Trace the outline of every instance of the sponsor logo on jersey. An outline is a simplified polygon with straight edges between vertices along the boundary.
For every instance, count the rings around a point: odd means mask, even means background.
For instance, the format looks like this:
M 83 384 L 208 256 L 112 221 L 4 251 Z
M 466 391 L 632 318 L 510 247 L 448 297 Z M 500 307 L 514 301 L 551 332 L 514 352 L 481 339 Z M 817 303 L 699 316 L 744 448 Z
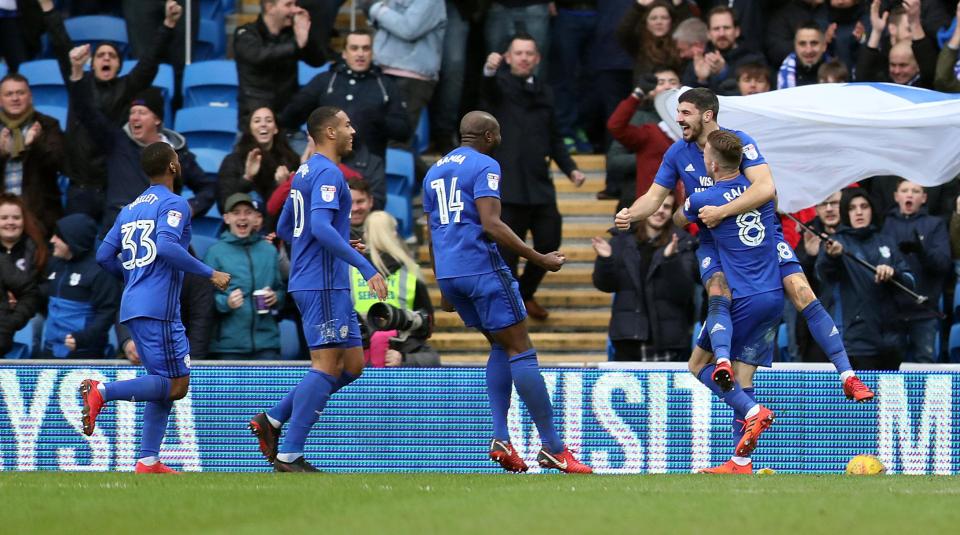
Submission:
M 182 218 L 182 213 L 178 211 L 174 210 L 170 210 L 167 214 L 167 224 L 172 227 L 177 227 L 180 225 Z
M 688 163 L 688 164 L 684 170 L 686 172 L 695 172 L 695 169 L 692 163 Z
M 499 185 L 500 176 L 494 173 L 487 173 L 487 179 L 488 187 L 492 190 L 497 190 Z
M 324 202 L 331 202 L 334 200 L 336 193 L 336 186 L 330 185 L 321 185 L 321 197 Z
M 759 154 L 754 144 L 748 144 L 743 147 L 743 153 L 747 159 L 751 160 L 755 160 L 758 158 Z

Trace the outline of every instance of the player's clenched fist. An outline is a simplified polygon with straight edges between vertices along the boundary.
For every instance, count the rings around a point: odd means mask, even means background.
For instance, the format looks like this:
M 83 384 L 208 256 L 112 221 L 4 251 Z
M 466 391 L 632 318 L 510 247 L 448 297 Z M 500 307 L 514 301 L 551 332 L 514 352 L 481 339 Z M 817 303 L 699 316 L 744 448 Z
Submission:
M 618 229 L 623 230 L 628 230 L 632 223 L 632 217 L 628 208 L 623 208 L 616 214 L 615 219 L 615 224 Z
M 546 270 L 553 272 L 559 271 L 565 261 L 565 257 L 562 253 L 555 251 L 543 255 L 540 259 L 539 265 Z
M 227 287 L 231 279 L 231 275 L 227 273 L 218 271 L 214 271 L 210 279 L 214 286 L 218 288 L 219 290 L 224 291 Z
M 377 273 L 367 281 L 369 290 L 375 294 L 376 294 L 379 300 L 384 301 L 387 296 L 387 285 L 381 274 Z

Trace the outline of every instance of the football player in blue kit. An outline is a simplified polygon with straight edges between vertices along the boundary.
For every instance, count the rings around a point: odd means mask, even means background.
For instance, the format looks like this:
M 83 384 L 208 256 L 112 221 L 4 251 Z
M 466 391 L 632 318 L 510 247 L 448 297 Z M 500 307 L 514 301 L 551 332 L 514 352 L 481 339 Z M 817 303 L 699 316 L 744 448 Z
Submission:
M 543 446 L 536 458 L 540 466 L 568 473 L 591 473 L 592 469 L 576 459 L 562 441 L 554 425 L 552 407 L 526 327 L 526 313 L 516 281 L 500 255 L 498 245 L 505 247 L 549 271 L 558 271 L 565 260 L 560 252 L 542 254 L 527 245 L 500 218 L 500 166 L 490 155 L 501 142 L 499 122 L 489 113 L 474 111 L 465 115 L 460 123 L 461 146 L 443 157 L 430 168 L 423 182 L 423 208 L 429 219 L 433 263 L 445 310 L 456 310 L 466 326 L 479 329 L 492 345 L 486 370 L 486 382 L 494 429 L 489 451 L 490 458 L 508 471 L 524 472 L 529 468 L 510 442 L 507 420 L 513 385 L 528 409 L 538 429 Z
M 119 320 L 130 329 L 147 375 L 135 379 L 105 383 L 86 378 L 81 384 L 83 432 L 88 436 L 94 432 L 97 418 L 106 402 L 119 400 L 145 403 L 140 453 L 135 468 L 136 473 L 175 473 L 157 458 L 173 402 L 186 396 L 189 387 L 190 349 L 180 315 L 180 295 L 185 271 L 209 278 L 218 289 L 225 290 L 231 275 L 214 270 L 188 253 L 191 234 L 191 209 L 186 200 L 173 192 L 175 183 L 180 177 L 180 162 L 177 153 L 166 142 L 157 142 L 145 147 L 141 155 L 141 165 L 152 185 L 122 210 L 97 252 L 97 261 L 105 270 L 125 280 Z
M 756 446 L 758 437 L 774 420 L 774 413 L 756 402 L 752 377 L 758 366 L 768 367 L 772 364 L 774 339 L 783 312 L 783 292 L 779 265 L 771 261 L 776 252 L 776 215 L 773 202 L 769 201 L 758 208 L 724 220 L 710 231 L 715 251 L 722 265 L 733 297 L 731 310 L 732 330 L 730 354 L 737 365 L 737 373 L 729 389 L 725 390 L 710 379 L 716 367 L 710 339 L 706 326 L 701 331 L 688 364 L 690 371 L 734 410 L 733 430 L 736 444 L 734 456 L 721 466 L 700 471 L 706 473 L 752 473 L 752 464 L 749 455 Z M 705 167 L 715 184 L 691 195 L 674 215 L 674 223 L 681 227 L 690 222 L 698 222 L 699 209 L 704 206 L 722 206 L 742 195 L 751 184 L 739 171 L 743 146 L 739 137 L 731 131 L 716 130 L 709 135 L 704 151 Z
M 744 132 L 724 129 L 735 134 L 743 144 L 743 156 L 739 170 L 751 184 L 744 193 L 730 202 L 719 206 L 704 205 L 697 217 L 702 223 L 698 255 L 703 285 L 707 289 L 709 302 L 706 324 L 717 362 L 712 379 L 726 391 L 734 384 L 735 370 L 730 361 L 730 345 L 732 330 L 730 317 L 731 293 L 709 229 L 725 219 L 746 213 L 774 200 L 775 190 L 771 172 L 755 141 Z M 704 166 L 703 149 L 710 134 L 721 129 L 717 122 L 719 102 L 715 94 L 706 88 L 688 89 L 680 95 L 676 119 L 682 128 L 682 137 L 669 148 L 651 187 L 628 208 L 624 208 L 614 217 L 617 228 L 628 229 L 632 222 L 644 219 L 657 210 L 666 196 L 681 180 L 689 196 L 714 184 Z M 791 247 L 783 239 L 781 229 L 778 222 L 773 230 L 783 287 L 787 297 L 805 318 L 811 334 L 839 372 L 843 391 L 847 398 L 859 402 L 871 399 L 875 396 L 856 376 L 851 366 L 839 332 L 833 320 L 812 291 Z
M 350 266 L 356 267 L 367 282 L 370 291 L 382 301 L 387 295 L 386 282 L 373 266 L 355 247 L 349 236 L 352 199 L 347 183 L 337 164 L 352 151 L 354 130 L 346 113 L 339 108 L 326 106 L 315 109 L 307 119 L 308 132 L 316 146 L 316 152 L 297 171 L 277 225 L 277 235 L 291 245 L 291 262 L 288 294 L 292 296 L 301 314 L 304 332 L 311 354 L 311 369 L 298 384 L 273 408 L 254 417 L 249 424 L 250 431 L 257 437 L 261 451 L 277 472 L 318 472 L 303 456 L 307 436 L 332 395 L 359 377 L 364 365 L 360 330 L 351 295 Z M 287 432 L 280 443 L 281 427 L 288 422 Z

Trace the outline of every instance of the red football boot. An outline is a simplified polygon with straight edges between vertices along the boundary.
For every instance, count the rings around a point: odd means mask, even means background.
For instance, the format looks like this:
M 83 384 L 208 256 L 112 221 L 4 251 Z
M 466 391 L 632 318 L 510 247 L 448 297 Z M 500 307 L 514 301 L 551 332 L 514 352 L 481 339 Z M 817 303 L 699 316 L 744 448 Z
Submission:
M 140 474 L 179 474 L 179 472 L 168 467 L 159 461 L 151 465 L 147 465 L 139 461 L 138 461 L 135 467 L 135 473 Z
M 773 423 L 775 416 L 772 411 L 759 404 L 759 411 L 752 417 L 746 419 L 744 425 L 744 433 L 735 450 L 735 456 L 748 457 L 756 447 L 760 435 Z
M 97 387 L 100 383 L 95 380 L 87 379 L 82 381 L 80 388 L 80 393 L 83 405 L 82 414 L 82 425 L 84 434 L 88 436 L 92 435 L 95 429 L 96 419 L 105 403 Z
M 741 466 L 731 459 L 718 466 L 701 469 L 696 473 L 707 474 L 753 474 L 752 461 Z
M 849 376 L 843 384 L 843 390 L 845 395 L 848 400 L 853 400 L 858 403 L 868 401 L 874 398 L 875 394 L 856 376 Z
M 711 377 L 714 382 L 718 385 L 723 392 L 727 392 L 733 389 L 735 382 L 734 373 L 730 361 L 726 360 L 717 363 Z
M 495 439 L 492 439 L 490 444 L 489 455 L 492 460 L 500 465 L 509 472 L 522 473 L 528 471 L 528 466 L 520 456 L 515 448 L 508 442 Z
M 259 413 L 251 419 L 248 424 L 248 428 L 255 437 L 257 437 L 260 450 L 266 459 L 271 463 L 275 461 L 279 446 L 279 441 L 282 429 L 273 427 L 270 423 L 266 413 Z
M 564 450 L 558 454 L 552 454 L 543 449 L 538 453 L 537 460 L 541 467 L 549 469 L 553 468 L 565 473 L 575 473 L 588 474 L 593 473 L 592 468 L 582 463 L 575 458 L 568 448 L 564 448 Z

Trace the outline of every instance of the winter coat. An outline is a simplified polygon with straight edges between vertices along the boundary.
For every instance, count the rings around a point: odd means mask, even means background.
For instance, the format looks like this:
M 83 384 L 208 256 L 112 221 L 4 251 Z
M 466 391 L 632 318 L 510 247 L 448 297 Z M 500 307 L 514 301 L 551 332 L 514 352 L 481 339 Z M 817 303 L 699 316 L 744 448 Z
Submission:
M 42 224 L 45 233 L 49 236 L 57 221 L 62 216 L 62 205 L 57 180 L 64 167 L 64 136 L 57 119 L 34 111 L 34 120 L 23 124 L 21 128 L 24 133 L 36 122 L 40 123 L 41 135 L 20 154 L 22 165 L 22 185 L 21 196 Z M 6 191 L 5 176 L 6 167 L 9 162 L 9 154 L 0 158 L 0 191 Z M 0 130 L 4 126 L 0 122 Z
M 916 279 L 917 293 L 927 296 L 932 304 L 938 303 L 943 291 L 945 280 L 952 268 L 949 236 L 943 219 L 928 214 L 926 208 L 922 207 L 916 214 L 908 216 L 901 213 L 898 206 L 888 212 L 881 232 L 900 248 L 914 246 L 920 252 L 901 252 Z M 906 320 L 934 318 L 938 316 L 937 311 L 928 306 L 921 306 L 901 292 L 897 294 L 899 318 Z
M 352 70 L 340 59 L 329 71 L 319 74 L 297 92 L 279 115 L 278 122 L 284 128 L 297 130 L 305 123 L 310 113 L 318 107 L 330 105 L 343 109 L 349 117 L 358 137 L 370 151 L 384 159 L 388 140 L 406 141 L 412 133 L 402 95 L 393 80 L 383 75 L 379 67 L 374 66 L 366 71 L 358 72 Z
M 445 2 L 434 0 L 392 0 L 374 3 L 368 12 L 368 22 L 376 28 L 373 45 L 374 61 L 386 70 L 395 69 L 410 71 L 431 80 L 438 80 L 440 71 L 446 22 L 446 9 Z
M 42 285 L 42 293 L 49 298 L 41 352 L 45 357 L 102 358 L 106 347 L 108 330 L 113 325 L 120 305 L 121 289 L 119 281 L 97 264 L 95 256 L 94 245 L 97 233 L 97 224 L 85 214 L 74 214 L 65 217 L 58 222 L 57 231 L 70 248 L 72 256 L 69 260 L 53 257 L 48 264 L 46 281 Z M 68 333 L 74 337 L 77 345 L 75 351 L 70 351 L 63 342 Z
M 735 73 L 739 66 L 749 63 L 765 64 L 765 59 L 763 55 L 749 49 L 742 45 L 738 45 L 721 53 L 727 65 L 720 73 L 710 76 L 706 83 L 699 83 L 692 60 L 688 63 L 681 76 L 682 83 L 691 87 L 706 87 L 717 93 L 729 94 L 731 90 L 737 86 Z M 716 51 L 710 42 L 706 48 L 706 52 Z
M 612 228 L 613 237 L 610 241 L 612 252 L 610 257 L 596 257 L 592 279 L 595 287 L 604 292 L 615 293 L 609 329 L 610 340 L 630 340 L 646 342 L 655 346 L 657 351 L 689 349 L 694 313 L 693 301 L 697 286 L 698 275 L 692 237 L 682 230 L 674 230 L 679 238 L 677 252 L 668 258 L 664 258 L 665 246 L 658 247 L 645 243 L 639 246 L 635 232 L 618 232 Z M 648 262 L 645 275 L 642 274 L 642 263 Z M 640 253 L 644 248 L 646 255 Z
M 843 341 L 848 353 L 853 356 L 876 356 L 896 347 L 902 324 L 897 319 L 895 296 L 899 291 L 890 283 L 876 284 L 873 272 L 844 254 L 834 257 L 827 255 L 824 247 L 818 256 L 815 269 L 821 279 L 839 286 Z M 873 226 L 857 229 L 841 224 L 832 238 L 843 246 L 844 250 L 875 266 L 881 264 L 890 265 L 895 271 L 894 278 L 912 290 L 915 285 L 915 279 L 894 241 L 882 234 Z
M 502 142 L 492 156 L 500 163 L 502 180 L 500 184 L 502 202 L 509 204 L 543 205 L 556 203 L 556 192 L 549 168 L 550 159 L 554 160 L 562 171 L 569 176 L 576 169 L 576 165 L 563 143 L 555 122 L 553 93 L 549 87 L 535 76 L 525 79 L 512 75 L 508 65 L 503 64 L 493 76 L 484 76 L 482 90 L 483 109 L 497 118 L 501 127 Z
M 0 356 L 9 352 L 12 346 L 14 333 L 24 327 L 38 310 L 40 306 L 41 295 L 35 281 L 30 272 L 18 269 L 9 255 L 3 254 L 0 257 Z M 15 307 L 10 308 L 7 291 L 13 293 L 17 299 Z
M 207 252 L 204 262 L 214 269 L 230 272 L 232 278 L 226 291 L 216 291 L 214 299 L 217 323 L 210 344 L 210 353 L 234 353 L 249 355 L 259 351 L 271 349 L 280 350 L 279 331 L 276 318 L 272 313 L 258 315 L 253 292 L 268 286 L 276 292 L 278 302 L 273 308 L 278 310 L 282 307 L 285 293 L 279 270 L 277 250 L 256 233 L 242 239 L 225 230 L 221 235 L 219 241 L 211 246 Z M 236 289 L 240 289 L 244 296 L 243 305 L 233 310 L 227 305 L 228 295 Z

